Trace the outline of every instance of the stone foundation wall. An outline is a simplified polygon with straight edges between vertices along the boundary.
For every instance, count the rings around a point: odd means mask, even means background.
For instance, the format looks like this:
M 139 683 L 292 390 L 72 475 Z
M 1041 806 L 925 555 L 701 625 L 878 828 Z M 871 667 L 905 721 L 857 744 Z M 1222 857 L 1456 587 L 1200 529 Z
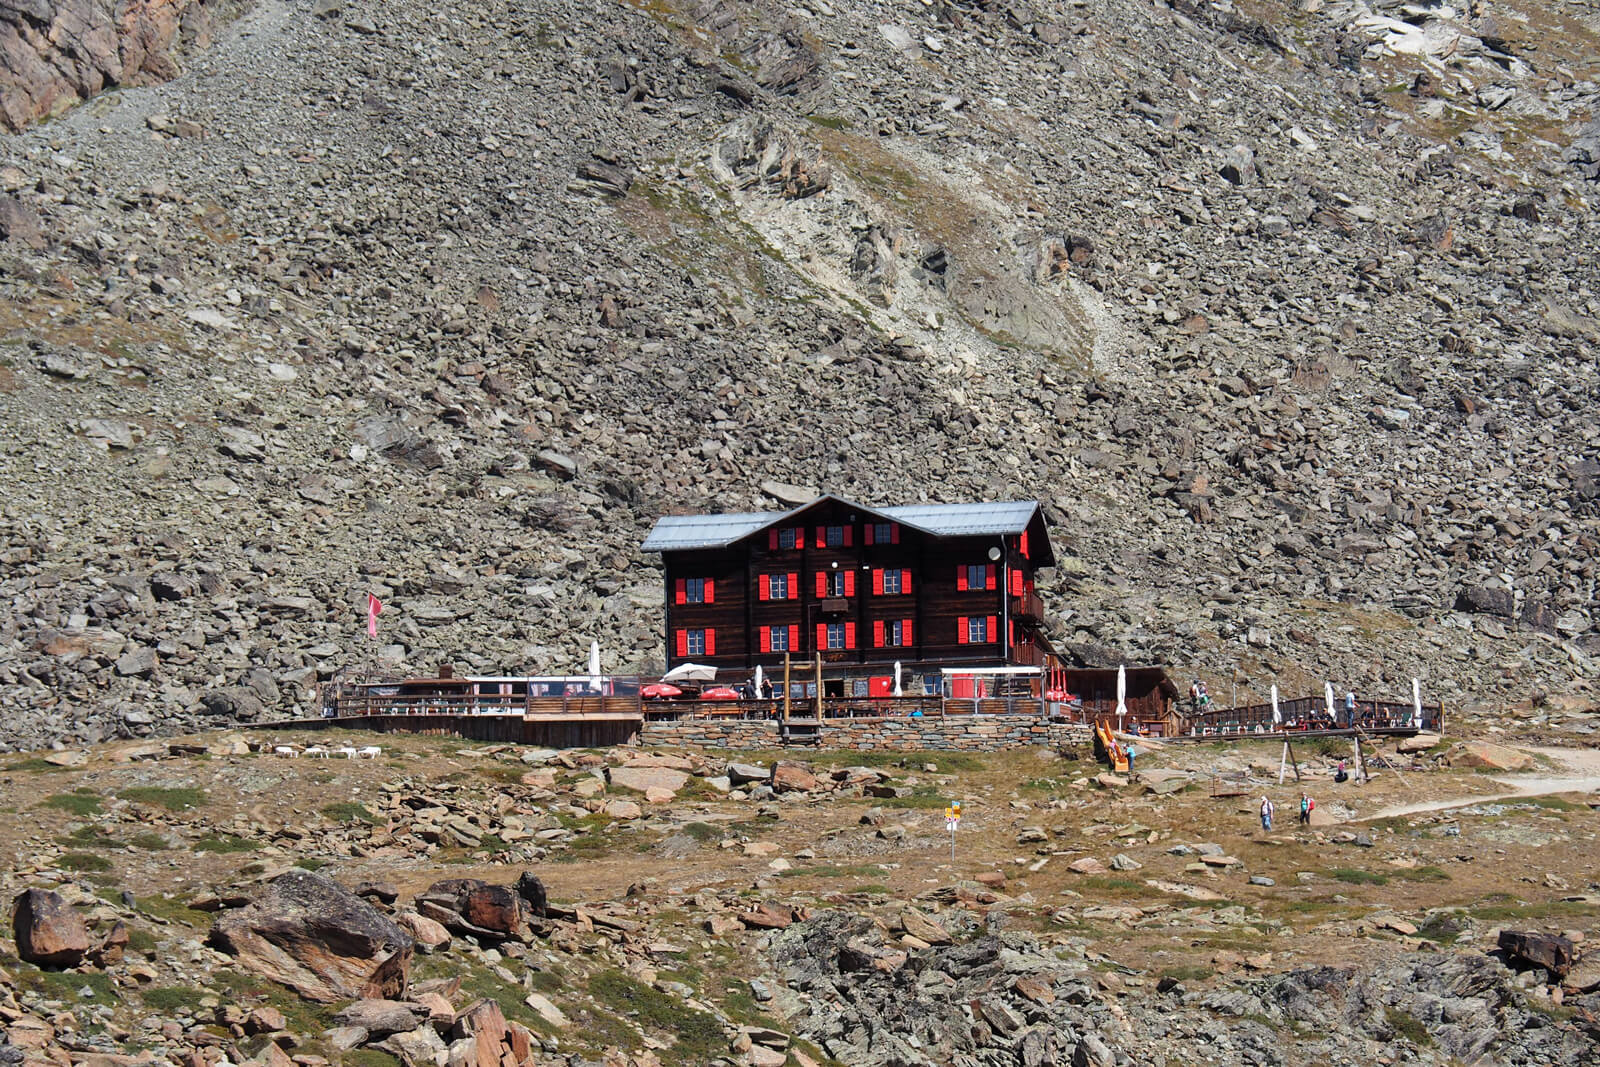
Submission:
M 817 735 L 817 748 L 830 749 L 913 751 L 988 751 L 1032 747 L 1087 747 L 1093 742 L 1089 725 L 1057 723 L 1023 715 L 978 716 L 840 720 L 824 723 Z M 646 722 L 638 738 L 643 746 L 715 748 L 737 750 L 775 748 L 782 745 L 777 721 L 747 719 Z

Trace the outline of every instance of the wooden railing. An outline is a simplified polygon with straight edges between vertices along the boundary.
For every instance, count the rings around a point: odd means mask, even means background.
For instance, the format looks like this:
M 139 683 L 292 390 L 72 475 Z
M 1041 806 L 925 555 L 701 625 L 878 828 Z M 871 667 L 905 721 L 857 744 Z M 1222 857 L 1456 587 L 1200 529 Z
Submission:
M 512 716 L 528 718 L 594 715 L 640 715 L 640 702 L 637 693 L 618 695 L 579 693 L 534 697 L 491 694 L 379 694 L 366 687 L 351 687 L 333 694 L 327 706 L 337 717 L 388 715 L 393 716 Z
M 1245 733 L 1268 733 L 1349 729 L 1353 723 L 1342 701 L 1335 703 L 1335 715 L 1328 716 L 1325 697 L 1304 697 L 1278 701 L 1279 720 L 1275 721 L 1270 703 L 1198 711 L 1188 707 L 1179 707 L 1180 733 L 1192 736 Z M 1441 704 L 1423 704 L 1421 723 L 1415 722 L 1415 708 L 1412 702 L 1366 700 L 1355 703 L 1354 725 L 1371 732 L 1411 732 L 1419 730 L 1437 732 L 1443 730 L 1443 709 Z

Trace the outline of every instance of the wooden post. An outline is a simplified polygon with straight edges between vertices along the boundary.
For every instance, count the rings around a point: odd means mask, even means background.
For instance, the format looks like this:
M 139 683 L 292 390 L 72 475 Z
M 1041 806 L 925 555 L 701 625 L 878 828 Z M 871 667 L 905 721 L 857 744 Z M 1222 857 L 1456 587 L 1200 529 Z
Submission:
M 1298 767 L 1298 761 L 1293 752 L 1292 745 L 1288 737 L 1287 732 L 1284 735 L 1284 750 L 1289 760 L 1289 765 L 1294 771 L 1297 783 L 1301 782 L 1302 780 Z M 1280 785 L 1282 781 L 1281 770 L 1280 772 Z
M 791 654 L 786 652 L 784 658 L 783 695 L 780 713 L 780 728 L 786 727 L 790 713 L 791 671 Z
M 823 691 L 822 660 L 820 650 L 814 653 L 816 695 L 815 700 L 815 716 L 818 721 L 820 730 L 820 724 L 823 717 Z

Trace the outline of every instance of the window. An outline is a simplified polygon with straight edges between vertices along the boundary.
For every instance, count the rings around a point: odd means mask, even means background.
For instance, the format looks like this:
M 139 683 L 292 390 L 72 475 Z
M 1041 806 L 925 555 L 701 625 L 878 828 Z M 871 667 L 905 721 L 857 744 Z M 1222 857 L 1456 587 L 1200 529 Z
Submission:
M 850 569 L 816 571 L 816 595 L 818 599 L 849 597 L 855 596 L 855 573 Z
M 715 630 L 710 628 L 690 628 L 675 630 L 675 648 L 677 657 L 715 656 Z
M 675 579 L 674 588 L 674 600 L 676 604 L 707 604 L 714 603 L 714 580 L 702 578 Z
M 765 652 L 786 652 L 798 650 L 798 626 L 763 626 L 758 629 L 760 651 Z
M 998 632 L 998 620 L 996 616 L 963 616 L 957 618 L 957 643 L 962 644 L 987 644 L 996 641 Z
M 758 599 L 763 600 L 782 600 L 793 599 L 798 596 L 799 582 L 797 573 L 765 574 L 758 576 Z
M 835 651 L 856 648 L 856 624 L 852 622 L 833 622 L 831 623 L 818 623 L 816 629 L 816 647 L 818 651 Z
M 813 532 L 816 547 L 847 548 L 852 546 L 852 526 L 816 526 Z
M 868 524 L 865 528 L 865 544 L 870 545 L 879 545 L 896 544 L 900 542 L 898 524 L 886 522 Z
M 874 595 L 895 595 L 911 593 L 911 574 L 909 570 L 903 569 L 873 570 Z
M 958 591 L 985 590 L 994 590 L 996 586 L 996 566 L 992 564 L 958 566 L 956 578 Z
M 898 620 L 882 620 L 873 622 L 874 634 L 874 647 L 909 647 L 912 643 L 913 624 L 911 619 L 900 619 Z
M 770 551 L 801 549 L 805 548 L 803 532 L 803 528 L 799 527 L 786 528 L 769 530 L 768 541 Z

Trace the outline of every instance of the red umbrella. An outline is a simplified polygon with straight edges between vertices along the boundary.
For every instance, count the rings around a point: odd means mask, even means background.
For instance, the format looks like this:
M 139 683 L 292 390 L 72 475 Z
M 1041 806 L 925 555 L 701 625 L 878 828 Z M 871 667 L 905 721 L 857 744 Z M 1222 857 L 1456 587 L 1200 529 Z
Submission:
M 682 690 L 675 686 L 665 683 L 655 683 L 641 687 L 640 696 L 646 699 L 661 699 L 677 697 L 682 695 Z
M 720 686 L 705 689 L 700 696 L 702 700 L 740 700 L 740 695 L 735 689 L 725 686 Z

